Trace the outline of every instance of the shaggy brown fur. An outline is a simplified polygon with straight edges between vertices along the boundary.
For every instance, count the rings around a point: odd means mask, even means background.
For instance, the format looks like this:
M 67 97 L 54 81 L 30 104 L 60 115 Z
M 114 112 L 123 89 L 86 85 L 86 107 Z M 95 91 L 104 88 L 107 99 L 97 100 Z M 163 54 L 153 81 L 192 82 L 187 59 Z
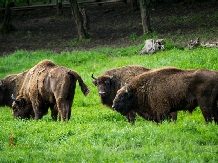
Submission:
M 95 79 L 93 82 L 94 85 L 98 87 L 98 92 L 101 99 L 102 104 L 105 105 L 110 108 L 112 107 L 114 96 L 115 98 L 116 93 L 125 83 L 129 83 L 134 77 L 142 73 L 151 70 L 142 66 L 138 66 L 134 65 L 132 66 L 127 66 L 111 69 L 106 71 L 100 76 L 96 78 L 92 77 Z M 128 121 L 134 124 L 135 119 L 135 115 L 136 116 L 134 112 L 130 112 L 126 117 Z
M 13 94 L 13 97 L 17 97 L 22 86 L 27 73 L 30 70 L 27 70 L 23 72 L 22 73 L 9 75 L 4 78 L 1 80 L 0 81 L 0 106 L 5 106 L 12 107 L 13 100 L 12 97 Z M 51 115 L 53 119 L 53 120 L 57 120 L 57 116 L 54 115 L 57 115 L 57 110 L 53 109 L 52 105 L 50 106 L 48 104 L 44 104 L 44 108 L 45 107 L 43 110 L 47 111 L 43 113 L 43 115 L 47 114 L 48 108 L 50 107 L 51 109 Z M 23 112 L 26 113 L 22 117 L 30 118 L 35 116 L 33 110 L 28 112 Z
M 124 86 L 118 91 L 116 96 L 113 102 L 113 108 L 119 112 L 123 115 L 127 115 L 129 112 L 134 111 L 146 119 L 153 120 L 157 122 L 161 122 L 165 116 L 172 112 L 180 110 L 188 110 L 191 112 L 199 105 L 206 122 L 210 122 L 214 119 L 217 124 L 218 120 L 218 111 L 217 107 L 218 93 L 218 72 L 209 70 L 198 69 L 194 70 L 183 70 L 175 68 L 163 68 L 161 69 L 153 70 L 142 74 L 136 77 L 132 80 L 128 86 Z
M 61 120 L 69 121 L 71 114 L 71 108 L 74 97 L 76 85 L 76 81 L 78 80 L 79 84 L 84 95 L 88 95 L 89 91 L 87 87 L 78 73 L 65 67 L 55 65 L 55 64 L 48 60 L 40 62 L 35 66 L 29 70 L 26 76 L 22 87 L 19 93 L 19 95 L 13 103 L 12 107 L 13 109 L 13 116 L 23 118 L 28 118 L 27 115 L 31 115 L 32 110 L 34 112 L 34 116 L 36 120 L 40 119 L 43 115 L 47 113 L 48 109 L 46 108 L 50 107 L 55 111 L 53 117 L 57 117 L 57 113 L 59 112 Z
M 21 88 L 23 84 L 23 82 L 28 71 L 27 69 L 26 71 L 22 72 L 23 73 L 9 75 L 4 78 L 0 80 L 0 106 L 5 106 L 12 107 L 12 103 L 13 101 L 11 97 L 12 93 L 15 97 L 18 95 L 19 91 Z

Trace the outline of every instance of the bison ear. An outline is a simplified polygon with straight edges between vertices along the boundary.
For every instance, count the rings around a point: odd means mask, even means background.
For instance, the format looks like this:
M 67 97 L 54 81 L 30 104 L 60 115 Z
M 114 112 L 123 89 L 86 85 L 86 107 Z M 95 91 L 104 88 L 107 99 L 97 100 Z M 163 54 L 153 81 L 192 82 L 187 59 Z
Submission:
M 95 86 L 99 85 L 97 83 L 97 80 L 93 80 L 92 82 Z

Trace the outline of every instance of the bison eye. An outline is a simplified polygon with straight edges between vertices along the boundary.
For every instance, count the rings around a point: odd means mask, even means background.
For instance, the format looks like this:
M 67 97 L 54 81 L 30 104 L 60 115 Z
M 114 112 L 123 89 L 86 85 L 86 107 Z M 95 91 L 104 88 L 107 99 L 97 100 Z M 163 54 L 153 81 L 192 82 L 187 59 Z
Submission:
M 13 109 L 13 112 L 17 112 L 18 110 L 17 109 Z
M 110 85 L 110 81 L 105 81 L 105 84 Z

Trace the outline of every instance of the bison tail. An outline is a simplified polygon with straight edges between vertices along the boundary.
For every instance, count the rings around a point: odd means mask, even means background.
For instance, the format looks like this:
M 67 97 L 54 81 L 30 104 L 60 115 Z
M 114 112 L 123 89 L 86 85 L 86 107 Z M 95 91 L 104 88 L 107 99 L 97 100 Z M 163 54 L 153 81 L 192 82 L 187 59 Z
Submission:
M 87 86 L 82 79 L 80 75 L 76 72 L 71 70 L 70 73 L 72 75 L 77 79 L 81 88 L 81 90 L 85 96 L 89 94 L 89 90 Z

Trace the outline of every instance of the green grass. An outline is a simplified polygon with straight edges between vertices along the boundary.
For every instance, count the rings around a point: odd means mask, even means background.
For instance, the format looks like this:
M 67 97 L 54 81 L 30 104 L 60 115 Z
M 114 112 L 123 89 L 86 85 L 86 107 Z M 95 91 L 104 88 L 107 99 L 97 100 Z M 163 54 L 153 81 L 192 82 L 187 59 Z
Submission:
M 60 65 L 76 70 L 82 77 L 92 92 L 85 98 L 77 85 L 72 111 L 71 119 L 68 123 L 62 122 L 53 122 L 51 118 L 50 113 L 38 121 L 32 120 L 22 120 L 12 117 L 10 108 L 4 107 L 0 107 L 0 162 L 4 163 L 13 162 L 91 162 L 116 162 L 120 163 L 125 162 L 168 163 L 182 163 L 191 162 L 193 163 L 218 162 L 218 125 L 213 124 L 206 124 L 199 108 L 191 114 L 183 112 L 180 112 L 176 123 L 163 122 L 163 124 L 157 124 L 138 117 L 134 126 L 130 125 L 123 116 L 101 105 L 96 87 L 92 83 L 91 73 L 93 73 L 98 76 L 108 69 L 116 67 L 135 64 L 145 66 L 149 68 L 157 68 L 165 66 L 175 66 L 183 69 L 204 68 L 218 70 L 218 48 L 198 48 L 192 51 L 186 48 L 182 50 L 172 45 L 167 45 L 167 50 L 151 55 L 137 55 L 136 53 L 143 45 L 117 49 L 107 48 L 97 49 L 89 51 L 75 51 L 71 53 L 65 52 L 58 54 L 48 51 L 38 51 L 34 52 L 18 51 L 11 55 L 0 58 L 0 77 L 2 78 L 9 74 L 18 73 L 30 68 L 43 59 L 49 59 Z M 16 146 L 10 145 L 10 136 L 16 144 Z

